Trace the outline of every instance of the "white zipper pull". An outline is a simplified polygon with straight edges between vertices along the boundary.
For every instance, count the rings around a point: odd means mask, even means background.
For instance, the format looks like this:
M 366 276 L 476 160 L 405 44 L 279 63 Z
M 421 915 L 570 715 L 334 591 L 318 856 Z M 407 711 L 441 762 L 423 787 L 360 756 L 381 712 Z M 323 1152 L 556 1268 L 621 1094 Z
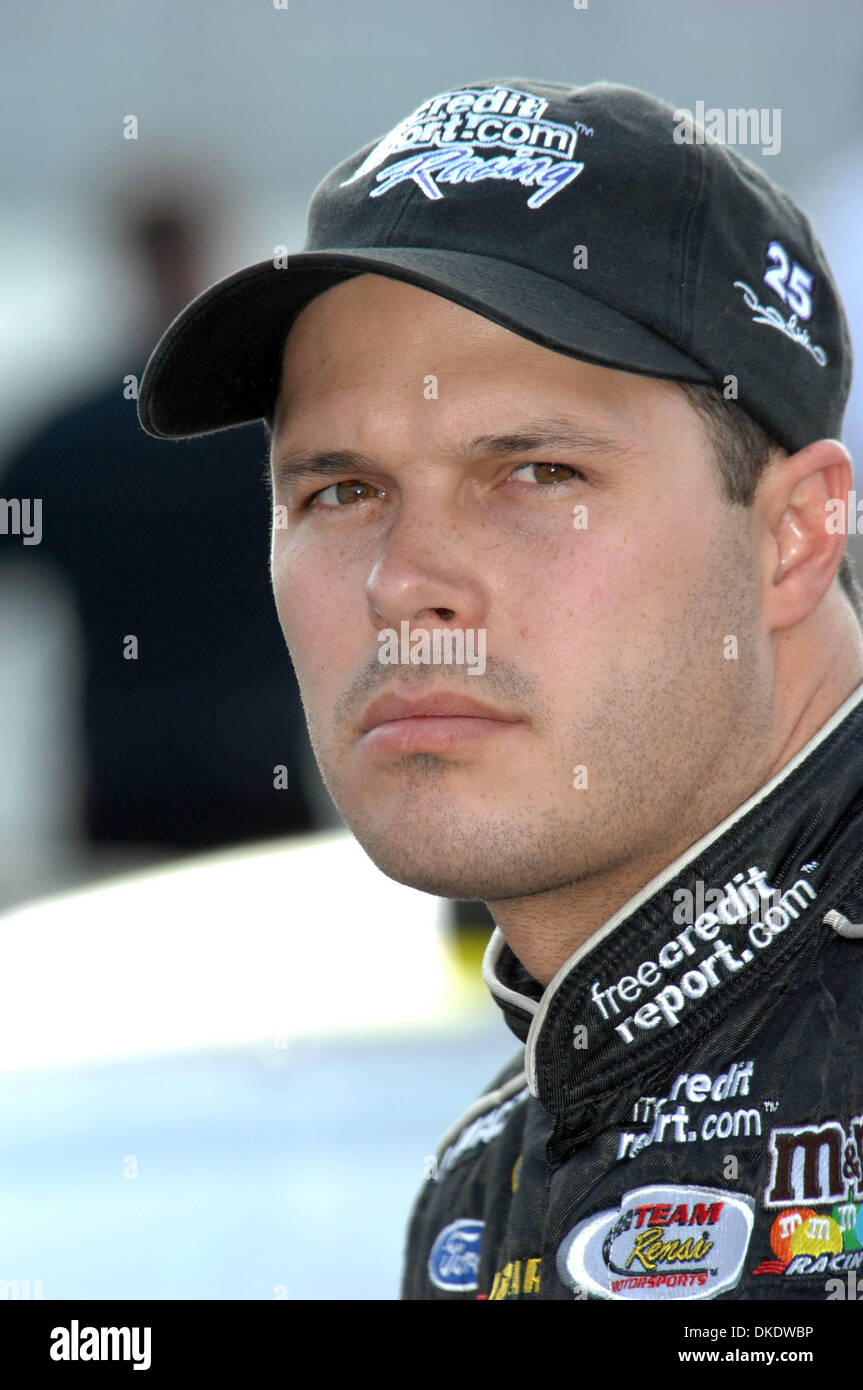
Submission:
M 831 909 L 823 918 L 824 923 L 829 925 L 841 936 L 851 939 L 863 939 L 863 923 L 853 923 L 845 916 L 836 910 Z

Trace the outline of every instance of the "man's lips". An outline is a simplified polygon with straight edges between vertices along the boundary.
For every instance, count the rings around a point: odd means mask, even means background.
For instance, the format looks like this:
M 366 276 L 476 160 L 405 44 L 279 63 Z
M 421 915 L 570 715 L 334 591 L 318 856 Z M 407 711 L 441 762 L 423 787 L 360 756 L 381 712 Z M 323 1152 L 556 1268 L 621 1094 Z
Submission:
M 381 696 L 370 704 L 362 721 L 360 742 L 366 747 L 382 752 L 443 751 L 455 745 L 501 733 L 523 722 L 521 718 L 469 697 L 443 692 L 410 700 L 393 694 Z
M 366 709 L 361 726 L 361 733 L 364 734 L 381 724 L 404 720 L 431 718 L 472 718 L 509 723 L 520 722 L 520 717 L 506 713 L 475 699 L 461 695 L 442 692 L 436 694 L 410 699 L 389 693 L 377 698 Z

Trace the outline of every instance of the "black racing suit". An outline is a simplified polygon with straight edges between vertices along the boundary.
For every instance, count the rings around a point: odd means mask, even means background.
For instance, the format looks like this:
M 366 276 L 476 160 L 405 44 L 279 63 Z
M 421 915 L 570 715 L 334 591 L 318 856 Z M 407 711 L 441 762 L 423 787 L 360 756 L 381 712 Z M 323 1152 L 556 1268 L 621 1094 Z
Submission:
M 410 1219 L 402 1299 L 822 1299 L 863 1296 L 863 690 L 862 685 L 797 756 L 760 791 L 647 885 L 576 951 L 545 990 L 531 977 L 496 930 L 485 955 L 483 975 L 509 1027 L 526 1046 L 443 1139 Z

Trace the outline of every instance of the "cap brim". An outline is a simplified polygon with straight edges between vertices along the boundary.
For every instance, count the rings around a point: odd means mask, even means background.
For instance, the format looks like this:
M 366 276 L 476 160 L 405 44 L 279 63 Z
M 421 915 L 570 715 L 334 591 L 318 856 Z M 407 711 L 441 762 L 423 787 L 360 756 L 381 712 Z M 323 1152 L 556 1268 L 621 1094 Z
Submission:
M 290 255 L 286 268 L 276 268 L 271 260 L 252 265 L 217 283 L 195 299 L 166 330 L 148 361 L 139 391 L 138 415 L 145 432 L 159 438 L 188 438 L 234 427 L 270 415 L 278 391 L 284 342 L 294 316 L 314 297 L 353 274 L 372 273 L 404 281 L 448 299 L 540 345 L 595 364 L 653 376 L 709 383 L 713 374 L 652 330 L 579 290 L 511 262 L 466 253 L 425 248 L 334 249 Z

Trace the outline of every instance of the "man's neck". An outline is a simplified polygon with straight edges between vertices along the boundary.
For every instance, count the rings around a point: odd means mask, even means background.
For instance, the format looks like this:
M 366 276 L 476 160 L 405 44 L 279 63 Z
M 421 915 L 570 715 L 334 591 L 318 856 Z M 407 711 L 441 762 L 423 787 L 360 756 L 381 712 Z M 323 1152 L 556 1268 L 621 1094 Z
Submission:
M 652 856 L 634 859 L 560 888 L 522 898 L 487 904 L 498 927 L 517 957 L 536 980 L 545 987 L 576 950 L 624 904 L 708 830 L 709 826 L 694 835 L 688 833 L 678 841 Z
M 744 760 L 753 775 L 722 803 L 689 820 L 679 837 L 668 836 L 662 847 L 643 855 L 635 855 L 609 868 L 547 892 L 488 904 L 500 931 L 519 960 L 538 982 L 545 987 L 579 947 L 634 895 L 771 780 L 804 748 L 863 681 L 863 644 L 859 628 L 851 615 L 852 628 L 841 624 L 833 650 L 833 662 L 822 666 L 804 689 L 786 687 L 775 721 L 776 737 L 761 757 Z

